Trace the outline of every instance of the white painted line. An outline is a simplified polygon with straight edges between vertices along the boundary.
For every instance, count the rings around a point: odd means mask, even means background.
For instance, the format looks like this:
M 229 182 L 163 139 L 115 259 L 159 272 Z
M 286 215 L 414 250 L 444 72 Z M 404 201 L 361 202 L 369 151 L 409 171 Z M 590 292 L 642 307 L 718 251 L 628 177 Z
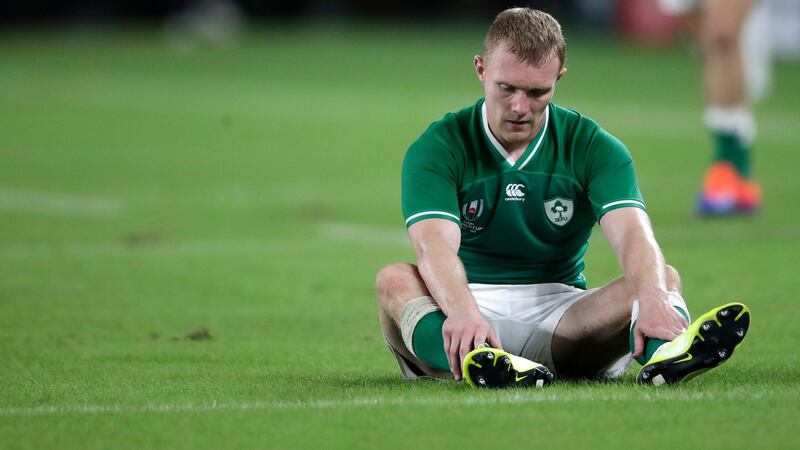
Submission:
M 318 240 L 314 240 L 302 242 L 292 241 L 273 241 L 242 238 L 244 239 L 226 239 L 202 241 L 174 242 L 167 241 L 137 246 L 126 245 L 122 242 L 97 242 L 53 244 L 34 244 L 18 243 L 0 244 L 0 260 L 16 260 L 50 258 L 57 256 L 64 256 L 78 258 L 163 256 L 203 256 L 219 254 L 258 253 L 287 251 L 293 251 L 307 243 L 311 245 L 319 245 Z
M 331 400 L 288 401 L 222 402 L 213 401 L 205 403 L 155 403 L 140 405 L 111 404 L 107 405 L 54 405 L 31 407 L 12 407 L 0 408 L 0 416 L 30 416 L 84 414 L 91 415 L 107 414 L 156 413 L 201 413 L 219 411 L 270 411 L 281 410 L 354 408 L 408 406 L 423 406 L 441 407 L 483 405 L 503 405 L 510 404 L 627 401 L 645 402 L 674 401 L 684 402 L 734 400 L 762 400 L 766 398 L 795 398 L 800 396 L 798 392 L 744 389 L 740 390 L 734 389 L 724 393 L 714 392 L 695 392 L 664 390 L 653 390 L 649 392 L 636 388 L 629 391 L 608 393 L 586 392 L 564 393 L 537 389 L 509 394 L 501 393 L 494 395 L 477 395 L 465 392 L 464 395 L 438 398 L 422 397 L 373 397 Z
M 178 242 L 167 240 L 136 246 L 125 245 L 122 241 L 100 242 L 46 243 L 0 243 L 0 260 L 20 260 L 43 259 L 61 256 L 80 258 L 163 256 L 203 256 L 217 254 L 296 252 L 298 248 L 317 247 L 327 242 L 346 243 L 386 247 L 401 247 L 410 248 L 410 244 L 403 228 L 380 227 L 350 223 L 323 223 L 318 226 L 318 235 L 300 239 L 276 239 L 272 240 L 251 238 L 186 241 Z
M 82 195 L 54 192 L 0 188 L 0 210 L 30 213 L 54 216 L 100 219 L 110 219 L 118 216 L 123 209 L 120 202 L 112 198 L 89 195 Z
M 337 223 L 329 222 L 320 225 L 320 233 L 323 238 L 335 241 L 353 242 L 354 243 L 397 247 L 410 247 L 410 243 L 404 229 L 400 228 L 382 227 L 351 223 Z
M 629 102 L 616 102 L 614 110 L 610 112 L 607 102 L 574 98 L 563 94 L 557 104 L 580 112 L 597 121 L 600 126 L 626 142 L 628 136 L 642 136 L 650 138 L 662 138 L 695 141 L 699 139 L 706 139 L 707 130 L 702 123 L 702 109 L 698 107 L 695 111 L 688 110 L 684 105 L 676 105 Z M 757 140 L 783 144 L 796 143 L 799 129 L 796 125 L 800 119 L 797 113 L 785 111 L 759 111 L 758 116 L 759 132 Z M 668 128 L 662 125 L 669 122 Z M 635 151 L 640 149 L 630 148 Z

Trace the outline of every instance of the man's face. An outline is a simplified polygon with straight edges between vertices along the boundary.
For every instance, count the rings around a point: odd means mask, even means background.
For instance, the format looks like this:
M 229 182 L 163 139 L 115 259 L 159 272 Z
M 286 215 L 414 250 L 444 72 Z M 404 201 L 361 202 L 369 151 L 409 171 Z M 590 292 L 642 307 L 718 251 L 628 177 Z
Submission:
M 567 70 L 560 67 L 559 57 L 554 56 L 538 68 L 521 61 L 502 44 L 492 50 L 485 60 L 479 56 L 475 57 L 476 72 L 484 88 L 488 122 L 491 130 L 500 143 L 509 151 L 513 151 L 522 146 L 526 146 L 533 139 L 544 116 L 545 108 L 553 96 L 557 81 Z

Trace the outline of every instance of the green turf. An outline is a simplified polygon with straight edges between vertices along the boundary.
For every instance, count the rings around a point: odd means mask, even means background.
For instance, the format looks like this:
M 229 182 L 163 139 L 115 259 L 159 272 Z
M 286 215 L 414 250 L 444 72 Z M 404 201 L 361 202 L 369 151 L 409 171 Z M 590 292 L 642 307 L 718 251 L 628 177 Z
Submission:
M 682 387 L 653 390 L 633 385 L 632 374 L 615 384 L 560 383 L 544 391 L 478 392 L 456 383 L 404 382 L 384 346 L 375 317 L 374 274 L 381 265 L 414 257 L 405 239 L 399 207 L 399 165 L 406 146 L 432 121 L 482 95 L 470 65 L 484 26 L 408 27 L 396 25 L 299 24 L 260 27 L 234 47 L 183 54 L 169 50 L 156 30 L 11 32 L 0 33 L 0 448 L 550 448 L 798 448 L 800 360 L 794 347 L 800 339 L 800 307 L 792 287 L 800 250 L 799 157 L 800 121 L 799 65 L 778 65 L 775 94 L 757 109 L 761 128 L 754 168 L 767 194 L 763 215 L 748 219 L 705 221 L 692 217 L 691 208 L 702 171 L 710 158 L 709 141 L 700 123 L 701 106 L 693 57 L 687 49 L 647 50 L 589 36 L 569 34 L 568 76 L 560 84 L 555 101 L 590 115 L 625 142 L 633 153 L 648 208 L 667 259 L 682 272 L 685 295 L 693 315 L 732 298 L 747 301 L 754 315 L 750 335 L 730 363 Z M 614 256 L 598 232 L 587 257 L 590 285 L 600 285 L 620 273 Z

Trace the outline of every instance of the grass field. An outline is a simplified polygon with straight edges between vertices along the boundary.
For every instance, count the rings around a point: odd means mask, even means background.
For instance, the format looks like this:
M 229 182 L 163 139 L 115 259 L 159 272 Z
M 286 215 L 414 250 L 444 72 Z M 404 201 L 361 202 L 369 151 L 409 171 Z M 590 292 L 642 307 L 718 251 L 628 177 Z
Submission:
M 800 65 L 777 65 L 774 95 L 757 109 L 761 130 L 754 167 L 765 189 L 766 205 L 760 217 L 709 222 L 692 217 L 691 205 L 709 155 L 693 57 L 687 49 L 646 50 L 591 36 L 569 36 L 568 72 L 555 99 L 594 118 L 628 145 L 636 161 L 642 190 L 667 260 L 682 271 L 685 296 L 694 315 L 732 298 L 744 300 L 754 312 L 750 335 L 733 359 L 718 370 L 677 388 L 652 389 L 635 386 L 632 372 L 619 383 L 559 383 L 543 391 L 482 392 L 457 383 L 403 381 L 379 334 L 373 288 L 374 274 L 382 264 L 413 258 L 399 212 L 399 165 L 406 147 L 430 122 L 477 99 L 482 92 L 471 71 L 471 58 L 479 47 L 484 24 L 443 27 L 310 25 L 260 27 L 232 48 L 181 54 L 169 50 L 153 30 L 7 31 L 0 35 L 0 449 L 173 448 L 798 448 L 797 423 L 800 419 L 799 303 L 793 288 L 800 249 L 800 152 Z M 587 256 L 589 285 L 598 286 L 620 273 L 614 256 L 598 232 Z

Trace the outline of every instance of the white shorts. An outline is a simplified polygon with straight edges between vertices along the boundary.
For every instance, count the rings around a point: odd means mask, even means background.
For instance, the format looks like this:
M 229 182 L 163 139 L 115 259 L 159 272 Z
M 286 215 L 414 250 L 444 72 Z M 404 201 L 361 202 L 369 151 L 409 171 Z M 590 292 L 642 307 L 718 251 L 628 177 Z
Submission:
M 551 351 L 552 338 L 555 330 L 562 317 L 571 306 L 595 290 L 584 290 L 563 284 L 554 283 L 526 285 L 502 285 L 470 284 L 469 287 L 478 305 L 479 310 L 490 323 L 496 331 L 505 351 L 542 364 L 554 371 L 556 370 Z
M 505 351 L 542 364 L 557 374 L 551 351 L 552 338 L 557 325 L 570 307 L 598 289 L 584 290 L 560 283 L 554 283 L 523 285 L 512 285 L 478 284 L 473 283 L 468 285 L 477 303 L 479 310 L 490 323 L 500 339 Z M 628 354 L 609 366 L 601 376 L 616 378 L 624 374 L 631 362 L 632 357 Z M 411 379 L 420 377 L 421 371 L 389 346 L 405 377 Z

